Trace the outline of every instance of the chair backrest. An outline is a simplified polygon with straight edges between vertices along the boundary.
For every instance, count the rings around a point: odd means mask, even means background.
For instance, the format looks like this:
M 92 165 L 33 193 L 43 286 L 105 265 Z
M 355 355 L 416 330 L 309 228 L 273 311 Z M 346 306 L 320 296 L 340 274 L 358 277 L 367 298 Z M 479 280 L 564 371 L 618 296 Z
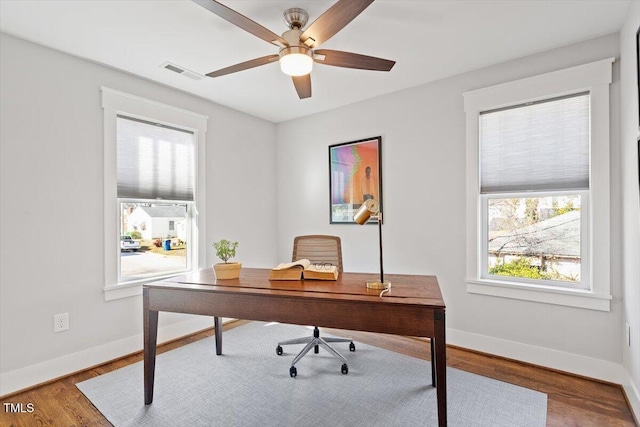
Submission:
M 313 263 L 330 263 L 337 266 L 339 272 L 343 271 L 341 244 L 340 237 L 325 235 L 306 235 L 294 237 L 292 261 L 307 258 Z

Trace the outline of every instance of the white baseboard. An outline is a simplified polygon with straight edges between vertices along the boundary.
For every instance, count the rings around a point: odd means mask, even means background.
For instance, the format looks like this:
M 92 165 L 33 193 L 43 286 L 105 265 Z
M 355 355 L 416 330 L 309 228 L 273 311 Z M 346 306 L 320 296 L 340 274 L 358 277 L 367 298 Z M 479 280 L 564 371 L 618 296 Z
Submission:
M 2 396 L 80 371 L 138 351 L 142 350 L 143 338 L 142 333 L 137 335 L 98 346 L 5 373 L 0 375 L 0 396 Z M 194 316 L 187 320 L 158 328 L 158 343 L 169 341 L 213 326 L 213 317 L 203 316 Z M 223 323 L 229 320 L 224 318 Z
M 622 384 L 629 403 L 629 405 L 634 415 L 636 422 L 640 421 L 640 391 L 637 384 L 634 383 L 631 377 L 625 369 L 625 377 Z
M 623 384 L 625 371 L 621 364 L 541 347 L 496 338 L 447 328 L 446 337 L 447 344 L 455 345 L 469 349 L 500 356 L 557 370 L 617 384 Z

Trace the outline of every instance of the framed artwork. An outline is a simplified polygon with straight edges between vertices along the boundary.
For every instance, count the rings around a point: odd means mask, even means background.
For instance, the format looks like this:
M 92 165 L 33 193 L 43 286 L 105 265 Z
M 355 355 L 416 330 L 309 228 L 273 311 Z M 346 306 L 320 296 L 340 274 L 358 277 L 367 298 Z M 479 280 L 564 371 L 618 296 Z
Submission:
M 382 184 L 381 161 L 381 136 L 356 141 L 337 144 L 329 146 L 330 212 L 330 223 L 335 224 L 341 223 L 348 224 L 354 224 L 353 217 L 355 213 L 364 201 L 368 199 L 376 199 L 382 212 Z M 376 219 L 371 219 L 369 223 L 377 223 Z

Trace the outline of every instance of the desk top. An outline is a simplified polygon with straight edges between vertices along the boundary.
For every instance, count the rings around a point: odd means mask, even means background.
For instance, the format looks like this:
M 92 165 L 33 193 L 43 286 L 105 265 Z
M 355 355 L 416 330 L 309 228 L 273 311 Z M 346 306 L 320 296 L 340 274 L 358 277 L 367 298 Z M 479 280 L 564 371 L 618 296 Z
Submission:
M 395 304 L 427 306 L 444 310 L 445 305 L 436 276 L 387 274 L 384 278 L 392 283 L 391 290 L 380 297 L 380 291 L 365 288 L 366 280 L 375 280 L 378 276 L 373 273 L 340 273 L 336 281 L 312 280 L 288 281 L 268 281 L 270 269 L 259 269 L 242 267 L 240 279 L 217 280 L 214 271 L 210 268 L 178 276 L 162 281 L 145 284 L 145 288 L 175 289 L 219 293 L 242 293 L 279 295 L 291 297 L 368 301 L 383 304 Z

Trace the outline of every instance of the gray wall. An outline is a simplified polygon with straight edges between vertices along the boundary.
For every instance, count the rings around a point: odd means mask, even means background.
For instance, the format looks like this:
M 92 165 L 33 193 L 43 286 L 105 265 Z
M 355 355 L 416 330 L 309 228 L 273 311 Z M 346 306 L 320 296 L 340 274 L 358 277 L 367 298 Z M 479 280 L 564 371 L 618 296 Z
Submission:
M 621 128 L 622 220 L 622 239 L 623 251 L 622 274 L 624 302 L 623 309 L 623 328 L 626 328 L 625 324 L 629 324 L 631 333 L 630 347 L 625 341 L 622 345 L 623 364 L 628 374 L 624 384 L 631 403 L 634 407 L 636 415 L 640 418 L 640 222 L 638 154 L 637 142 L 640 137 L 640 126 L 638 115 L 638 101 L 636 57 L 636 32 L 640 26 L 640 2 L 635 1 L 630 6 L 625 24 L 620 33 L 621 59 Z
M 221 237 L 240 241 L 237 259 L 247 266 L 272 266 L 276 261 L 275 198 L 276 192 L 275 125 L 271 123 L 128 74 L 1 34 L 0 47 L 0 236 L 0 367 L 2 394 L 12 385 L 27 386 L 19 381 L 42 381 L 141 348 L 141 296 L 104 302 L 103 173 L 103 125 L 100 86 L 107 87 L 209 116 L 206 150 L 206 228 L 201 237 L 206 240 L 208 266 L 217 261 L 211 243 Z M 172 326 L 182 334 L 190 329 L 175 327 L 176 322 L 192 321 L 194 317 L 162 313 L 161 328 Z M 70 312 L 70 331 L 53 334 L 53 314 Z M 256 205 L 260 207 L 260 220 L 253 216 Z
M 345 271 L 376 271 L 378 267 L 377 231 L 373 226 L 329 225 L 328 163 L 328 145 L 382 135 L 384 224 L 383 229 L 385 272 L 437 274 L 447 306 L 448 342 L 471 346 L 478 341 L 489 342 L 496 353 L 526 360 L 535 354 L 537 363 L 558 368 L 575 363 L 580 373 L 618 381 L 622 357 L 621 346 L 622 287 L 620 281 L 620 195 L 618 190 L 620 182 L 619 95 L 619 64 L 614 64 L 614 82 L 611 87 L 611 177 L 612 249 L 611 290 L 613 297 L 610 312 L 604 312 L 471 294 L 465 290 L 465 114 L 463 108 L 463 92 L 619 55 L 618 34 L 600 38 L 500 64 L 305 118 L 279 124 L 277 128 L 278 158 L 278 213 L 279 253 L 281 260 L 289 257 L 293 235 L 309 233 L 326 233 L 342 237 Z

